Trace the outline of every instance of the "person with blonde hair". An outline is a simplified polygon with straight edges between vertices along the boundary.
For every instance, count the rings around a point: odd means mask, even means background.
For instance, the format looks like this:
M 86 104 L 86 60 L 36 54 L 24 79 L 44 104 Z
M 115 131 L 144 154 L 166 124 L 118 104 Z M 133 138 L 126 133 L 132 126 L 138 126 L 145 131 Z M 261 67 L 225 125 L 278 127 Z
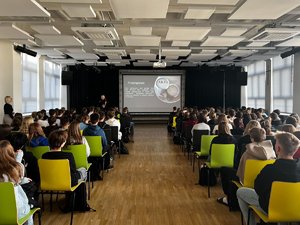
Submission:
M 33 123 L 34 123 L 34 121 L 32 117 L 31 116 L 27 116 L 23 118 L 21 126 L 19 131 L 23 133 L 28 137 L 29 137 L 29 125 Z
M 29 145 L 30 147 L 45 146 L 49 146 L 48 139 L 46 138 L 42 128 L 40 124 L 36 122 L 35 122 L 29 125 Z
M 70 126 L 69 127 L 68 132 L 67 145 L 75 145 L 84 144 L 86 148 L 86 154 L 88 158 L 90 154 L 90 148 L 88 143 L 85 137 L 81 135 L 80 128 L 80 122 L 75 120 L 76 121 L 71 122 Z
M 4 99 L 5 102 L 4 107 L 4 111 L 3 124 L 6 124 L 11 125 L 14 115 L 13 111 L 14 111 L 12 106 L 13 98 L 10 96 L 6 96 Z
M 16 154 L 12 146 L 8 141 L 4 140 L 3 140 L 1 141 L 0 142 L 0 182 L 10 182 L 14 183 L 14 187 L 16 195 L 16 201 L 18 216 L 19 219 L 23 217 L 28 214 L 30 210 L 30 206 L 28 200 L 28 199 L 24 191 L 20 185 L 24 176 L 24 166 L 16 160 Z M 32 225 L 33 223 L 33 219 L 31 216 L 27 222 L 27 225 Z

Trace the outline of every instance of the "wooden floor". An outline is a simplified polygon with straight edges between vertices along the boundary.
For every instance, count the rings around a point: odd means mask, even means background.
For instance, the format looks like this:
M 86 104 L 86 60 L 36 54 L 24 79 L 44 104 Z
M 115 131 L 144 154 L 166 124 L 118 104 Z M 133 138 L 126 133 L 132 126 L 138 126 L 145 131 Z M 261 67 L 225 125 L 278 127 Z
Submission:
M 135 143 L 126 144 L 131 154 L 127 155 L 123 155 L 115 160 L 115 168 L 108 173 L 105 174 L 104 181 L 98 181 L 94 183 L 89 203 L 91 207 L 96 209 L 96 212 L 75 213 L 73 224 L 108 225 L 240 225 L 240 216 L 238 212 L 229 212 L 227 207 L 217 203 L 216 198 L 222 195 L 220 184 L 212 189 L 211 199 L 207 198 L 207 188 L 195 184 L 198 176 L 197 172 L 193 173 L 192 168 L 187 159 L 180 150 L 180 148 L 172 143 L 172 139 L 167 133 L 165 125 L 136 125 L 135 130 Z M 46 207 L 42 217 L 42 224 L 47 225 L 67 225 L 70 221 L 70 214 L 62 214 L 55 205 L 51 213 L 46 203 Z

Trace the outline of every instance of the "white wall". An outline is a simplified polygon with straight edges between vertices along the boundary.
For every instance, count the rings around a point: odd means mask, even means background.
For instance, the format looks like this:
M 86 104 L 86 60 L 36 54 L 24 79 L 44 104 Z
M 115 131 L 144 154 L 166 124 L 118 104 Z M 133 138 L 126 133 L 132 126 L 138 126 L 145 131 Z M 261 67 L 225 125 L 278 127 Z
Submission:
M 13 107 L 15 112 L 21 112 L 21 98 L 22 94 L 21 83 L 22 85 L 21 78 L 21 58 L 20 54 L 16 53 L 13 48 L 13 46 L 10 42 L 0 41 L 0 76 L 1 80 L 0 89 L 0 100 L 3 104 L 0 104 L 2 106 L 0 112 L 0 123 L 2 123 L 4 111 L 3 110 L 4 101 L 5 96 L 12 96 L 14 100 Z
M 293 89 L 293 112 L 295 112 L 299 114 L 300 115 L 300 79 L 300 54 L 299 52 L 294 55 L 294 72 Z

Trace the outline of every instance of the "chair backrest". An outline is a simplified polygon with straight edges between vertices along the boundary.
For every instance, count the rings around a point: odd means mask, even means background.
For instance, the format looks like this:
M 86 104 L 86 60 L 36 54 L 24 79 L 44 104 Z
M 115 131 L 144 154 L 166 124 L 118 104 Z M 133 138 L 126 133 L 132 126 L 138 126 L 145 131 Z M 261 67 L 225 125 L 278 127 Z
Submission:
M 200 148 L 201 156 L 208 156 L 209 154 L 210 146 L 213 138 L 214 138 L 218 135 L 202 135 L 201 138 L 201 143 Z
M 90 156 L 99 157 L 103 156 L 102 155 L 103 148 L 102 143 L 102 137 L 100 136 L 85 136 L 86 139 L 89 145 L 90 149 Z
M 76 168 L 78 168 L 83 167 L 87 169 L 88 167 L 88 163 L 86 153 L 86 145 L 84 144 L 80 144 L 76 145 L 69 145 L 65 148 L 67 149 L 63 149 L 64 152 L 68 152 L 72 153 L 75 160 Z
M 212 168 L 228 167 L 233 167 L 234 161 L 235 144 L 212 144 L 211 151 L 211 159 L 210 164 Z
M 35 157 L 35 158 L 40 159 L 41 159 L 43 154 L 50 151 L 50 147 L 49 146 L 45 146 L 29 147 L 27 145 L 26 150 L 32 153 Z
M 300 207 L 300 182 L 284 182 L 274 181 L 272 185 L 269 204 L 268 215 L 270 222 L 300 222 L 300 215 L 299 211 Z
M 52 160 L 54 159 L 40 159 L 39 158 L 38 163 L 40 174 L 40 186 L 41 190 L 63 191 L 67 191 L 71 190 L 71 178 L 69 161 L 66 159 Z
M 193 151 L 200 151 L 201 143 L 201 139 L 202 135 L 207 135 L 209 134 L 209 130 L 193 130 Z
M 113 126 L 109 127 L 111 128 L 111 141 L 117 142 L 118 140 L 118 126 Z
M 178 117 L 174 116 L 173 115 L 172 122 L 172 128 L 176 128 L 176 118 Z
M 9 182 L 0 182 L 0 224 L 3 225 L 18 224 L 18 219 L 16 201 L 15 196 L 14 187 L 13 183 Z
M 107 140 L 107 144 L 108 142 L 110 144 L 112 140 L 112 134 L 111 127 L 109 126 L 104 128 L 103 129 Z
M 275 162 L 275 159 L 267 160 L 261 160 L 247 159 L 245 165 L 244 179 L 244 183 L 243 186 L 245 187 L 254 188 L 254 182 L 257 176 L 260 172 L 266 165 L 271 164 Z
M 191 140 L 192 136 L 191 131 L 193 127 L 193 125 L 184 125 L 183 128 L 182 133 L 184 138 L 188 139 L 186 140 Z

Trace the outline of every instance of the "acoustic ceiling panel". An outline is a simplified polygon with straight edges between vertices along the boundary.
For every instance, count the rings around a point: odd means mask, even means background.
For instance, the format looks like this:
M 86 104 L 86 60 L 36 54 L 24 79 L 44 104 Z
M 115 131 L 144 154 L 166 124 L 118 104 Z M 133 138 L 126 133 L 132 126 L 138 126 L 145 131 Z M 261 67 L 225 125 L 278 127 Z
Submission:
M 63 53 L 55 49 L 51 48 L 32 48 L 30 49 L 36 52 L 40 55 L 60 55 Z
M 28 39 L 22 39 L 18 40 L 11 40 L 11 42 L 17 45 L 24 45 L 28 46 L 37 47 L 38 45 L 34 40 Z
M 209 19 L 215 11 L 215 8 L 188 8 L 188 9 L 184 17 L 184 19 Z
M 91 18 L 95 18 L 96 16 L 96 14 L 91 5 L 77 4 L 62 4 L 61 6 L 64 11 L 71 17 L 78 17 Z
M 97 55 L 89 53 L 68 53 L 68 55 L 77 60 L 97 60 L 100 58 Z
M 299 47 L 300 45 L 300 36 L 295 37 L 293 38 L 288 40 L 276 45 L 276 46 L 281 47 Z
M 192 61 L 205 61 L 210 60 L 217 56 L 217 54 L 190 54 L 190 55 L 187 59 L 187 60 Z
M 186 55 L 190 54 L 191 50 L 189 49 L 162 49 L 162 55 L 165 56 L 188 56 Z
M 127 46 L 159 46 L 161 38 L 160 36 L 147 36 L 129 35 L 124 35 L 123 38 L 126 45 Z
M 250 47 L 261 47 L 270 43 L 270 41 L 254 41 L 252 42 L 246 46 Z
M 6 25 L 0 25 L 0 39 L 25 39 L 27 40 L 29 38 L 33 39 L 33 37 L 28 33 L 14 25 L 8 24 L 4 24 Z
M 247 0 L 242 6 L 229 17 L 230 20 L 262 20 L 266 19 L 275 20 L 294 9 L 300 5 L 300 1 L 298 0 L 285 0 L 283 5 L 283 0 Z
M 166 18 L 167 13 L 169 4 L 169 0 L 150 0 L 152 1 L 146 0 L 110 0 L 110 4 L 116 18 Z
M 17 0 L 1 0 L 0 15 L 2 16 L 6 16 L 10 17 L 14 16 L 23 17 L 50 17 L 50 13 L 38 3 L 34 0 L 21 0 L 23 1 Z
M 130 58 L 134 60 L 139 59 L 154 60 L 156 60 L 156 54 L 143 54 L 135 53 L 131 53 L 130 56 Z
M 148 35 L 148 36 L 152 35 L 152 27 L 130 27 L 131 35 Z
M 47 2 L 62 3 L 83 3 L 83 0 L 38 0 L 41 2 Z M 102 0 L 84 0 L 84 3 L 87 4 L 95 4 L 102 3 Z
M 246 28 L 226 28 L 226 30 L 220 35 L 223 36 L 239 36 L 245 33 L 248 29 Z
M 32 25 L 31 28 L 40 34 L 61 34 L 61 33 L 55 26 L 49 25 Z
M 196 41 L 200 41 L 208 34 L 211 29 L 210 27 L 169 27 L 168 32 L 166 38 L 166 40 L 182 40 L 189 41 L 193 40 Z
M 119 37 L 117 32 L 115 28 L 113 27 L 71 27 L 72 30 L 83 40 L 96 40 L 101 39 L 119 40 Z
M 184 4 L 189 4 L 206 5 L 234 5 L 240 0 L 178 0 L 177 3 Z
M 82 46 L 83 44 L 80 40 L 75 37 L 71 35 L 42 35 L 39 34 L 35 35 L 35 37 L 41 40 L 43 45 L 46 46 Z
M 204 41 L 201 46 L 227 46 L 225 47 L 233 46 L 237 44 L 245 39 L 244 37 L 233 37 L 215 36 L 210 36 Z
M 182 47 L 186 47 L 189 46 L 190 42 L 191 41 L 173 41 L 172 44 L 172 46 Z

